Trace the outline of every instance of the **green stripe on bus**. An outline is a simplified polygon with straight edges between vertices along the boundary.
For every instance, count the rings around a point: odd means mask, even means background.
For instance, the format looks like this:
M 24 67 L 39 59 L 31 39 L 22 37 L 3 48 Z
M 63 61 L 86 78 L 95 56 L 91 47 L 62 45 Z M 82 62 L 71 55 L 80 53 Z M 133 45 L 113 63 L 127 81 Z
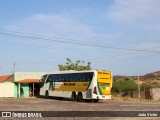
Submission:
M 102 95 L 102 91 L 101 91 L 98 81 L 98 77 L 97 80 L 98 90 L 100 94 L 101 95 Z

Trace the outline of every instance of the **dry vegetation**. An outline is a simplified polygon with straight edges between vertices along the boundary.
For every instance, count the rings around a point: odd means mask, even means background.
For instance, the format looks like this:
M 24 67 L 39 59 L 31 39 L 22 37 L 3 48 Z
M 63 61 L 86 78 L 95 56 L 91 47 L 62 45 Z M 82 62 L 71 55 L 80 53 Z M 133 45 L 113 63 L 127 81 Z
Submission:
M 160 84 L 160 71 L 156 71 L 158 72 L 149 73 L 139 77 L 141 81 L 148 83 L 155 84 Z M 138 79 L 137 76 L 120 76 L 118 75 L 113 77 L 115 81 L 118 81 L 123 79 L 127 77 L 129 77 L 133 79 L 133 80 L 137 80 Z
M 147 103 L 145 102 L 152 103 L 160 103 L 160 99 L 159 101 L 150 100 L 148 99 L 144 99 L 140 98 L 142 99 L 128 97 L 123 97 L 115 95 L 113 95 L 111 101 L 115 101 L 119 102 L 117 101 L 121 102 L 119 101 L 125 102 L 129 101 L 130 102 L 140 102 L 145 103 L 143 102 Z

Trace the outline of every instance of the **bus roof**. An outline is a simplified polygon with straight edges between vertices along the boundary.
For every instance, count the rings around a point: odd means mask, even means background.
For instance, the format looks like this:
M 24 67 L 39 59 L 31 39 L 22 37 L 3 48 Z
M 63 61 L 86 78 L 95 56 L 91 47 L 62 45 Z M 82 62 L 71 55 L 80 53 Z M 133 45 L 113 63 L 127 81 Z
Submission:
M 111 71 L 103 70 L 87 70 L 81 71 L 71 70 L 67 70 L 65 71 L 56 71 L 47 73 L 46 75 L 51 74 L 58 74 L 71 73 L 78 73 L 91 72 L 109 72 Z

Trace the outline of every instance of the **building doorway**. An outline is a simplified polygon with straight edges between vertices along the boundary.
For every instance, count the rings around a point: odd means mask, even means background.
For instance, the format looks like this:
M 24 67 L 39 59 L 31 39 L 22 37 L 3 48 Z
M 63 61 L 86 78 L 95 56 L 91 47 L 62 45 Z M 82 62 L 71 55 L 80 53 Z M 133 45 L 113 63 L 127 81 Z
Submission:
M 29 83 L 29 97 L 38 97 L 39 95 L 40 88 L 39 87 L 39 83 Z

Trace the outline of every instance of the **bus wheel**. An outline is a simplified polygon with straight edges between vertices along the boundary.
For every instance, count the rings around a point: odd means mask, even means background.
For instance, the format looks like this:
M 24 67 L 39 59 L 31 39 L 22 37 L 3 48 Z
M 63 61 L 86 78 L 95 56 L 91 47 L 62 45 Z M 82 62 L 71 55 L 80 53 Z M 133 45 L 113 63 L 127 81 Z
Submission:
M 98 102 L 100 100 L 98 99 L 93 99 L 93 102 Z
M 82 102 L 83 100 L 83 96 L 81 92 L 79 92 L 77 98 L 77 99 L 78 102 Z
M 90 99 L 85 99 L 85 102 L 92 102 L 92 100 Z
M 49 97 L 49 92 L 47 90 L 45 93 L 45 98 L 48 99 Z
M 76 101 L 76 93 L 74 92 L 72 92 L 71 99 L 72 101 Z

